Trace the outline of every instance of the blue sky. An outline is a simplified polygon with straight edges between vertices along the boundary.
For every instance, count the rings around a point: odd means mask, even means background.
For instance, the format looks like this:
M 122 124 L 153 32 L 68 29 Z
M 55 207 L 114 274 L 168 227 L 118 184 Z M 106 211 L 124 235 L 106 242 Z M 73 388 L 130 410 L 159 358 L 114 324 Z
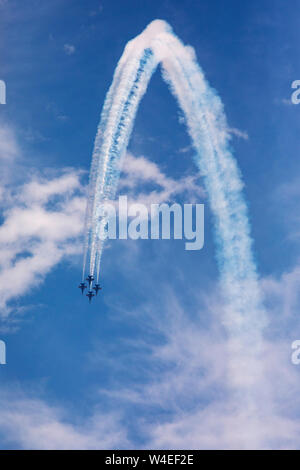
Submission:
M 0 338 L 7 343 L 7 366 L 0 366 L 0 449 L 19 448 L 296 448 L 300 408 L 298 393 L 300 368 L 291 363 L 291 342 L 300 337 L 299 306 L 299 246 L 300 220 L 297 214 L 299 191 L 300 108 L 290 103 L 292 81 L 300 78 L 298 0 L 289 9 L 284 1 L 133 1 L 55 0 L 51 2 L 0 0 L 0 78 L 7 84 L 7 104 L 0 107 L 1 222 L 0 233 Z M 232 146 L 245 183 L 244 192 L 248 202 L 256 257 L 269 320 L 265 335 L 265 381 L 257 384 L 257 399 L 261 404 L 261 413 L 256 418 L 236 400 L 226 374 L 230 360 L 223 315 L 210 212 L 201 179 L 193 162 L 193 151 L 176 103 L 157 70 L 139 109 L 128 150 L 132 165 L 141 159 L 174 187 L 182 180 L 184 190 L 169 194 L 170 201 L 205 203 L 205 247 L 199 252 L 184 251 L 184 241 L 110 241 L 103 255 L 101 296 L 90 306 L 76 289 L 82 273 L 82 235 L 86 188 L 94 139 L 104 98 L 125 44 L 156 18 L 167 20 L 184 43 L 192 45 L 207 78 L 222 98 L 232 135 Z M 142 178 L 138 190 L 147 193 L 147 181 Z M 198 189 L 188 187 L 191 176 L 197 181 Z M 123 182 L 131 175 L 124 173 Z

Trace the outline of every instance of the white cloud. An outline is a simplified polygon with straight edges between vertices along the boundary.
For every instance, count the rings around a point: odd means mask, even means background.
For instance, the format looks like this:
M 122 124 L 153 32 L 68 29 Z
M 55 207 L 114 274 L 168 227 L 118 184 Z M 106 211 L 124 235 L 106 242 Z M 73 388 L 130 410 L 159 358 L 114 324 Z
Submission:
M 84 191 L 80 182 L 81 173 L 73 169 L 66 169 L 60 176 L 49 178 L 37 174 L 28 182 L 16 188 L 5 188 L 6 205 L 3 214 L 3 222 L 0 228 L 0 309 L 0 315 L 5 316 L 11 312 L 12 307 L 6 304 L 12 300 L 24 294 L 35 285 L 39 284 L 54 266 L 66 256 L 76 253 L 82 249 L 78 244 L 78 238 L 83 228 L 83 224 L 85 204 Z
M 62 115 L 58 115 L 57 118 L 59 121 L 64 122 L 68 121 L 68 119 L 69 119 L 67 115 L 61 114 Z
M 192 145 L 188 145 L 188 146 L 180 148 L 178 151 L 178 153 L 186 153 L 190 152 L 193 148 L 193 146 Z
M 135 202 L 147 205 L 170 201 L 180 194 L 185 194 L 188 203 L 193 203 L 199 197 L 205 197 L 205 192 L 203 188 L 199 183 L 199 175 L 185 176 L 179 179 L 175 179 L 166 175 L 159 167 L 156 163 L 151 161 L 144 156 L 136 157 L 129 153 L 127 153 L 123 168 L 123 174 L 121 178 L 119 187 L 122 193 L 126 193 L 129 199 Z M 153 184 L 156 188 L 146 192 L 141 185 L 145 184 Z
M 52 176 L 40 174 L 35 171 L 25 183 L 17 185 L 14 181 L 11 185 L 2 183 L 3 220 L 0 231 L 0 314 L 3 318 L 14 311 L 11 301 L 25 294 L 29 289 L 41 283 L 54 266 L 67 256 L 75 255 L 82 250 L 79 240 L 83 227 L 85 204 L 85 191 L 80 182 L 81 172 L 73 169 L 63 169 L 58 176 Z M 192 202 L 196 195 L 205 195 L 202 187 L 197 184 L 197 176 L 185 177 L 178 180 L 166 176 L 156 164 L 143 157 L 138 158 L 128 154 L 120 186 L 134 202 L 157 203 L 169 200 L 179 194 L 185 193 L 190 196 L 188 202 Z M 11 130 L 6 129 L 6 147 L 10 153 L 17 157 L 19 149 L 15 138 Z M 147 182 L 158 187 L 154 190 L 144 194 L 143 186 Z
M 235 128 L 228 128 L 227 131 L 231 134 L 235 136 L 244 140 L 248 140 L 249 138 L 248 133 L 239 129 Z
M 266 297 L 272 308 L 273 314 L 276 314 L 276 318 L 280 315 L 282 315 L 281 319 L 282 321 L 297 315 L 300 307 L 300 265 L 296 264 L 293 268 L 288 271 L 284 272 L 277 278 L 270 276 L 263 279 L 262 284 Z M 299 337 L 300 335 L 300 329 L 299 331 Z
M 290 99 L 283 98 L 283 100 L 282 98 L 280 102 L 282 103 L 282 104 L 290 106 L 294 104 L 293 103 L 290 97 Z
M 93 449 L 105 449 L 126 447 L 128 442 L 125 431 L 116 413 L 104 413 L 96 412 L 88 419 L 84 422 L 75 424 L 69 421 L 65 411 L 57 407 L 51 406 L 38 399 L 14 395 L 14 393 L 4 394 L 2 388 L 0 411 L 0 431 L 2 435 L 2 440 L 10 445 L 17 444 L 17 448 L 26 449 L 51 450 L 61 450 L 68 449 L 73 450 L 80 449 L 84 450 Z
M 247 345 L 240 343 L 238 349 L 232 350 L 222 323 L 223 306 L 214 300 L 214 291 L 206 292 L 206 307 L 199 308 L 198 315 L 195 319 L 179 305 L 175 292 L 170 289 L 160 294 L 159 304 L 154 300 L 135 311 L 128 312 L 129 318 L 136 315 L 140 325 L 144 322 L 145 331 L 150 332 L 157 328 L 162 338 L 157 345 L 146 339 L 144 344 L 132 344 L 132 354 L 136 356 L 146 351 L 148 355 L 144 362 L 146 383 L 139 385 L 135 383 L 125 388 L 118 386 L 114 390 L 100 391 L 116 403 L 138 407 L 148 416 L 151 409 L 153 419 L 140 418 L 137 427 L 147 437 L 146 448 L 173 449 L 299 449 L 298 437 L 300 430 L 299 414 L 300 400 L 298 391 L 299 369 L 291 363 L 291 346 L 288 335 L 281 338 L 272 335 L 272 340 L 263 339 L 262 352 L 259 358 Z M 117 367 L 121 377 L 129 365 L 127 355 L 123 365 L 118 362 Z M 105 360 L 105 353 L 101 348 L 101 360 Z M 251 377 L 254 368 L 260 373 Z M 97 361 L 97 350 L 91 361 Z M 237 369 L 232 377 L 232 365 Z M 273 318 L 273 311 L 269 309 L 269 315 Z M 284 324 L 281 317 L 278 323 Z M 198 304 L 195 298 L 194 307 Z M 127 313 L 122 310 L 123 317 Z
M 61 176 L 49 180 L 43 176 L 35 177 L 29 182 L 24 184 L 21 194 L 18 196 L 18 200 L 28 205 L 29 206 L 35 204 L 45 204 L 51 197 L 63 194 L 66 197 L 70 198 L 74 192 L 79 189 L 82 190 L 79 178 L 80 174 L 78 171 L 68 170 L 64 173 L 63 171 Z
M 207 293 L 206 309 L 199 309 L 199 317 L 195 321 L 180 305 L 172 288 L 165 294 L 165 302 L 144 304 L 145 322 L 156 327 L 165 340 L 159 344 L 145 343 L 150 354 L 147 361 L 158 365 L 147 384 L 106 391 L 112 401 L 117 399 L 134 406 L 157 407 L 165 413 L 155 415 L 157 420 L 137 419 L 136 427 L 149 437 L 145 447 L 154 448 L 297 448 L 300 426 L 295 416 L 299 413 L 298 384 L 298 369 L 289 362 L 290 344 L 281 336 L 270 343 L 265 340 L 263 361 L 256 366 L 265 372 L 264 377 L 258 375 L 256 382 L 250 384 L 250 394 L 243 396 L 243 387 L 233 390 L 230 372 L 232 364 L 238 369 L 234 372 L 241 382 L 249 376 L 246 359 L 254 367 L 252 349 L 244 351 L 239 344 L 243 362 L 236 361 L 223 330 L 221 305 L 210 300 L 216 296 L 214 292 Z M 5 186 L 2 196 L 5 200 L 3 223 L 0 227 L 0 283 L 1 315 L 11 313 L 11 301 L 44 279 L 48 272 L 63 258 L 78 252 L 78 238 L 82 229 L 85 203 L 84 190 L 80 181 L 81 173 L 73 169 L 65 169 L 55 176 L 35 174 L 18 188 Z M 64 411 L 35 398 L 9 396 L 2 398 L 0 408 L 0 430 L 6 442 L 15 443 L 22 448 L 49 449 L 76 449 L 136 447 L 134 442 L 129 442 L 126 432 L 120 423 L 124 416 L 111 413 L 103 414 L 94 409 L 90 418 L 79 424 Z M 179 180 L 166 176 L 158 166 L 144 157 L 137 158 L 129 154 L 120 187 L 133 198 L 151 203 L 165 201 L 181 193 L 204 196 L 203 190 L 197 183 L 197 177 L 184 177 Z M 272 318 L 272 331 L 283 326 L 282 319 L 299 311 L 298 286 L 300 268 L 296 267 L 278 279 L 268 278 L 262 283 L 270 305 L 269 314 Z M 18 156 L 18 147 L 12 131 L 7 128 L 4 154 L 12 154 L 12 160 Z M 149 183 L 159 186 L 149 194 L 138 186 Z M 205 331 L 201 322 L 204 315 L 208 318 Z M 139 309 L 139 322 L 143 318 Z
M 206 400 L 201 395 L 201 386 L 206 377 L 201 375 L 200 369 L 195 375 L 193 388 L 183 387 L 181 403 L 199 392 L 199 402 L 189 408 L 181 406 L 171 418 L 165 419 L 157 425 L 149 424 L 148 429 L 150 440 L 148 445 L 152 448 L 248 449 L 299 449 L 298 439 L 300 428 L 300 423 L 297 417 L 299 410 L 300 401 L 298 395 L 299 371 L 289 362 L 289 344 L 275 340 L 274 343 L 265 343 L 265 354 L 263 360 L 265 379 L 256 382 L 255 387 L 252 391 L 257 399 L 255 403 L 247 402 L 239 390 L 228 388 L 226 377 L 228 370 L 228 365 L 232 359 L 228 354 L 225 342 L 220 344 L 215 349 L 215 342 L 209 349 L 212 358 L 217 362 L 219 370 L 222 364 L 224 381 L 221 375 L 207 390 Z M 201 349 L 198 359 L 199 366 L 205 357 L 205 353 Z M 183 374 L 175 372 L 179 383 Z M 172 399 L 173 392 L 170 388 L 169 399 Z M 203 349 L 209 345 L 204 342 Z M 200 344 L 202 340 L 201 334 L 199 340 Z M 176 403 L 180 403 L 179 397 Z M 246 368 L 245 374 L 249 373 Z
M 64 50 L 67 55 L 73 55 L 75 53 L 76 49 L 74 45 L 70 44 L 64 44 Z
M 11 162 L 12 161 L 16 158 L 19 153 L 19 149 L 14 132 L 13 131 L 9 126 L 1 126 L 0 129 L 0 160 L 7 160 Z
M 129 420 L 136 433 L 144 436 L 143 448 L 162 449 L 299 449 L 300 424 L 297 418 L 300 404 L 298 389 L 299 369 L 291 364 L 289 347 L 284 340 L 265 341 L 263 361 L 264 376 L 251 385 L 251 394 L 243 395 L 244 389 L 233 389 L 229 372 L 232 357 L 222 323 L 222 308 L 214 298 L 212 291 L 206 293 L 197 317 L 192 316 L 182 308 L 171 288 L 164 291 L 164 300 L 154 301 L 126 314 L 132 319 L 139 318 L 139 326 L 143 325 L 148 334 L 157 329 L 162 340 L 153 344 L 151 334 L 141 336 L 140 344 L 126 339 L 127 353 L 121 362 L 111 359 L 111 351 L 106 355 L 102 347 L 99 358 L 106 363 L 107 358 L 111 373 L 116 377 L 124 377 L 124 372 L 128 370 L 128 349 L 135 356 L 145 355 L 144 360 L 137 364 L 145 383 L 125 387 L 115 379 L 115 387 L 101 391 L 97 404 L 106 403 L 107 413 L 100 412 L 97 405 L 90 410 L 91 416 L 83 420 L 67 411 L 31 396 L 15 396 L 9 392 L 5 397 L 2 390 L 0 410 L 0 432 L 6 443 L 15 443 L 17 448 L 32 449 L 102 449 L 139 448 L 140 444 L 128 436 Z M 91 355 L 94 367 L 97 367 L 97 351 Z M 248 370 L 243 367 L 238 373 L 247 378 Z M 252 358 L 252 350 L 247 350 L 248 358 Z M 118 404 L 118 413 L 109 411 L 115 409 Z M 202 324 L 205 316 L 205 328 Z M 122 316 L 126 315 L 123 309 Z
M 299 448 L 297 436 L 300 430 L 300 426 L 296 421 L 276 416 L 258 415 L 250 409 L 241 410 L 233 401 L 228 403 L 214 403 L 192 412 L 179 415 L 172 421 L 159 424 L 151 429 L 153 438 L 150 442 L 151 448 L 170 449 L 178 449 L 182 448 L 193 449 L 219 449 L 232 450 L 295 449 Z

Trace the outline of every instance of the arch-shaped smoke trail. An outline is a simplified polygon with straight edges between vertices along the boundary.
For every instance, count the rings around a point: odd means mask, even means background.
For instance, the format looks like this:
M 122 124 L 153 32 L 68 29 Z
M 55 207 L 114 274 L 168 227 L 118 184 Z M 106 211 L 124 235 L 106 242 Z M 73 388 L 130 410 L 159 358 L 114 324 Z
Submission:
M 250 231 L 246 205 L 242 192 L 242 183 L 240 173 L 230 148 L 226 121 L 221 100 L 207 82 L 201 69 L 197 63 L 193 49 L 183 45 L 166 22 L 156 19 L 138 36 L 127 44 L 115 71 L 113 81 L 106 97 L 96 138 L 90 175 L 89 195 L 86 218 L 85 260 L 89 254 L 89 266 L 90 274 L 99 273 L 103 243 L 98 236 L 107 221 L 99 216 L 99 209 L 102 203 L 115 197 L 122 161 L 124 157 L 139 103 L 159 62 L 163 71 L 163 77 L 169 86 L 185 115 L 187 128 L 197 154 L 195 162 L 203 176 L 214 220 L 218 262 L 221 275 L 221 283 L 227 302 L 227 311 L 224 319 L 232 334 L 250 346 L 257 345 L 265 320 L 264 310 L 261 301 L 256 268 L 252 253 Z

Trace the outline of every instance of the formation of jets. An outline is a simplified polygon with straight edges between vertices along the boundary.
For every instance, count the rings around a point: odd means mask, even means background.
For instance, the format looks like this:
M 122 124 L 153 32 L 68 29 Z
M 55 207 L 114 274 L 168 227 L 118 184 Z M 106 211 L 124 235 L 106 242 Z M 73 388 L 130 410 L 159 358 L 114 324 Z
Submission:
M 100 287 L 100 284 L 97 283 L 93 286 L 94 277 L 92 275 L 88 275 L 88 276 L 86 279 L 87 282 L 88 280 L 88 286 L 83 282 L 82 281 L 78 287 L 79 288 L 80 288 L 83 296 L 83 294 L 85 289 L 88 287 L 88 292 L 86 295 L 89 299 L 89 303 L 91 303 L 92 298 L 96 295 L 97 296 L 99 291 L 103 288 Z M 95 292 L 95 294 L 94 295 L 93 289 Z

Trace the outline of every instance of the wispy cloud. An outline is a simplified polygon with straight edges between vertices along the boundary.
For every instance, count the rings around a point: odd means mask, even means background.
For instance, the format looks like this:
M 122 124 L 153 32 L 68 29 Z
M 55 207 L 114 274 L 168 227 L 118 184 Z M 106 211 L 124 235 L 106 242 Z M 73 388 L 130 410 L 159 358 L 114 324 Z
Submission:
M 0 228 L 0 264 L 1 268 L 0 279 L 1 315 L 6 315 L 12 310 L 6 304 L 17 297 L 26 293 L 29 288 L 40 283 L 53 267 L 65 256 L 75 254 L 78 248 L 78 237 L 81 232 L 84 207 L 83 189 L 80 183 L 80 174 L 75 170 L 69 169 L 62 172 L 60 176 L 52 178 L 37 175 L 30 181 L 19 187 L 17 191 L 6 194 L 7 202 L 3 215 L 3 222 Z
M 70 44 L 66 44 L 68 43 L 64 44 L 64 50 L 67 55 L 73 55 L 75 53 L 76 49 L 74 45 Z
M 235 136 L 244 140 L 248 140 L 249 138 L 249 136 L 247 132 L 245 131 L 241 131 L 240 129 L 236 128 L 228 128 L 227 130 L 230 134 Z
M 0 432 L 3 443 L 23 449 L 51 450 L 78 449 L 95 449 L 126 448 L 128 444 L 126 433 L 117 413 L 106 413 L 96 412 L 84 422 L 78 423 L 71 422 L 65 410 L 48 404 L 45 401 L 20 394 L 15 394 L 15 390 L 5 393 L 2 388 L 0 411 Z
M 20 152 L 15 135 L 12 128 L 6 125 L 1 125 L 0 130 L 0 160 L 7 160 L 10 162 L 16 158 Z
M 221 321 L 223 308 L 217 299 L 213 301 L 213 292 L 206 292 L 196 317 L 184 309 L 170 286 L 164 285 L 164 297 L 144 305 L 135 312 L 131 310 L 127 312 L 128 319 L 135 321 L 139 318 L 139 327 L 143 326 L 148 335 L 141 335 L 137 342 L 125 337 L 127 354 L 118 361 L 109 360 L 112 351 L 106 352 L 99 346 L 102 354 L 97 355 L 97 349 L 90 354 L 93 367 L 98 367 L 97 358 L 109 367 L 115 378 L 113 387 L 106 389 L 100 389 L 98 397 L 93 397 L 89 418 L 81 419 L 69 410 L 27 394 L 6 394 L 2 390 L 0 413 L 0 432 L 6 442 L 16 444 L 17 448 L 52 449 L 142 448 L 179 449 L 299 449 L 298 438 L 300 427 L 295 414 L 299 408 L 298 385 L 298 369 L 289 362 L 288 346 L 282 338 L 264 342 L 263 370 L 266 376 L 252 385 L 259 405 L 254 409 L 251 403 L 233 391 L 229 371 L 233 358 Z M 130 352 L 135 359 L 134 363 L 142 375 L 143 381 L 132 380 L 123 384 L 121 378 L 131 362 Z M 236 372 L 242 380 L 248 380 L 249 369 L 241 367 Z M 152 341 L 154 329 L 159 335 L 160 341 Z M 143 435 L 143 444 L 134 437 Z M 252 351 L 248 349 L 247 356 L 251 362 Z M 210 320 L 203 325 L 203 317 Z M 122 317 L 127 314 L 122 310 Z
M 190 152 L 193 148 L 192 145 L 189 145 L 178 149 L 178 153 L 186 153 Z
M 144 306 L 147 313 L 144 318 L 139 308 L 139 322 L 148 317 L 150 329 L 155 323 L 164 339 L 157 344 L 146 342 L 151 359 L 145 362 L 148 371 L 146 384 L 140 385 L 134 384 L 126 389 L 119 388 L 109 394 L 111 398 L 115 395 L 116 401 L 131 402 L 136 406 L 144 406 L 144 410 L 155 410 L 156 420 L 142 420 L 141 430 L 148 435 L 147 448 L 253 449 L 299 448 L 298 437 L 300 426 L 295 414 L 299 407 L 298 388 L 298 372 L 290 361 L 290 344 L 288 339 L 277 338 L 272 341 L 264 339 L 263 346 L 262 364 L 256 364 L 257 369 L 263 368 L 264 375 L 258 375 L 254 381 L 248 382 L 256 363 L 251 365 L 253 358 L 251 349 L 244 351 L 245 345 L 241 344 L 239 350 L 232 350 L 222 325 L 223 311 L 222 304 L 217 301 L 212 302 L 213 292 L 207 293 L 205 310 L 201 309 L 195 319 L 181 307 L 174 291 L 167 289 L 164 303 L 160 298 L 160 307 L 153 305 Z M 248 384 L 257 400 L 255 406 L 236 390 L 235 385 L 238 376 L 241 384 Z M 237 360 L 236 354 L 248 359 L 248 367 Z M 204 328 L 201 324 L 202 317 L 211 318 Z M 236 367 L 233 383 L 231 375 L 232 363 Z
M 179 179 L 175 179 L 165 174 L 156 163 L 143 156 L 137 157 L 129 153 L 126 155 L 126 164 L 123 169 L 123 174 L 119 186 L 119 190 L 126 193 L 129 199 L 135 202 L 147 205 L 170 201 L 180 195 L 185 195 L 187 202 L 192 203 L 199 197 L 203 198 L 206 197 L 204 189 L 199 183 L 199 174 L 184 176 Z M 151 183 L 151 187 L 146 190 L 144 186 Z
M 284 105 L 289 106 L 293 105 L 293 103 L 291 99 L 284 98 L 280 100 L 279 103 Z

